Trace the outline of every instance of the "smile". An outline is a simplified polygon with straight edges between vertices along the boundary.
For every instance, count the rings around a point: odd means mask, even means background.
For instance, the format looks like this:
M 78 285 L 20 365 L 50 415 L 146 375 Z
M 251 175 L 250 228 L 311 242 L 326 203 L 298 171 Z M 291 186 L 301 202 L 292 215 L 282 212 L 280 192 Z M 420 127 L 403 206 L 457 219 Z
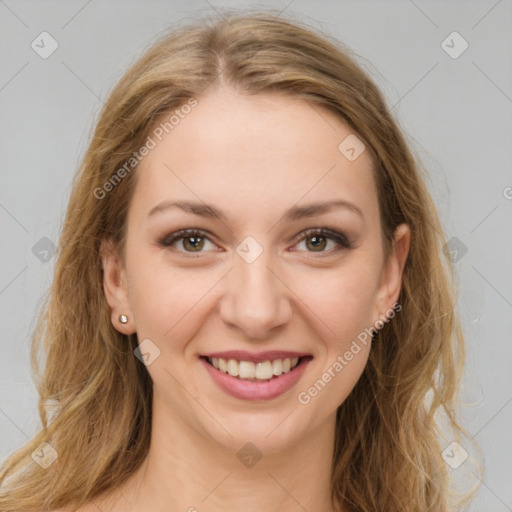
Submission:
M 279 358 L 275 356 L 266 360 L 254 361 L 249 361 L 243 358 L 237 359 L 233 357 L 226 358 L 203 356 L 199 358 L 212 379 L 223 392 L 235 398 L 246 400 L 268 400 L 278 397 L 292 388 L 299 380 L 312 359 L 311 354 L 291 357 Z
M 297 366 L 300 358 L 294 357 L 295 358 L 276 359 L 255 363 L 251 361 L 230 359 L 228 360 L 221 358 L 207 358 L 208 362 L 221 371 L 242 380 L 255 381 L 267 381 L 273 378 L 289 372 Z

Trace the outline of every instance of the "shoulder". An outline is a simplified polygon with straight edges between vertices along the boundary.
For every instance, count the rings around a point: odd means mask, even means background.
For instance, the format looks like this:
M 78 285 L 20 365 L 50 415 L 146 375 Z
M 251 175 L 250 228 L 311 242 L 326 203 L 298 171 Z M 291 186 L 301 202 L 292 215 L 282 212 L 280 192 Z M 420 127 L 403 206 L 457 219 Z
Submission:
M 94 504 L 90 503 L 91 504 L 86 504 L 82 506 L 77 509 L 72 508 L 74 507 L 69 506 L 57 509 L 52 509 L 49 511 L 44 511 L 47 512 L 98 512 L 98 510 L 103 510 L 107 511 L 107 509 L 102 509 L 104 508 L 99 509 L 97 508 L 99 507 Z
M 126 512 L 131 509 L 129 508 L 124 500 L 114 499 L 111 496 L 106 498 L 96 498 L 92 501 L 89 501 L 80 507 L 76 509 L 70 506 L 63 507 L 58 509 L 53 509 L 43 512 L 115 512 Z
M 121 486 L 113 491 L 107 492 L 95 497 L 78 508 L 73 508 L 71 505 L 56 509 L 46 510 L 43 512 L 126 512 L 133 512 L 133 508 L 130 501 L 126 497 L 132 497 L 129 491 L 132 489 L 125 486 Z

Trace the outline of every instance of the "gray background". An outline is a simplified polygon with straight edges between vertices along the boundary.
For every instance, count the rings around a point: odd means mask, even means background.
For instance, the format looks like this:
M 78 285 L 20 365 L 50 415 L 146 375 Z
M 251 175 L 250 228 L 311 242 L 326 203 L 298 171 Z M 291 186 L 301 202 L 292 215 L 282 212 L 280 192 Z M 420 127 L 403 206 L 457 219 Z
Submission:
M 468 342 L 468 362 L 465 380 L 463 421 L 481 447 L 486 461 L 483 485 L 470 511 L 512 511 L 512 435 L 512 373 L 509 368 L 512 362 L 512 268 L 511 263 L 512 229 L 512 59 L 512 1 L 314 1 L 235 2 L 203 1 L 28 1 L 0 0 L 1 65 L 0 70 L 0 224 L 1 254 L 0 277 L 0 320 L 2 327 L 0 369 L 0 461 L 36 432 L 38 421 L 35 392 L 29 367 L 29 337 L 42 296 L 52 280 L 53 263 L 51 242 L 56 243 L 73 175 L 85 150 L 102 101 L 126 69 L 158 34 L 177 21 L 186 21 L 213 14 L 222 7 L 253 7 L 281 9 L 343 41 L 361 55 L 361 62 L 383 90 L 399 122 L 429 173 L 429 185 L 437 204 L 453 250 L 461 286 L 460 309 Z M 44 60 L 30 46 L 45 30 L 59 43 L 56 51 Z M 450 57 L 441 43 L 456 30 L 470 46 L 457 58 Z M 455 51 L 460 48 L 461 40 L 448 41 Z M 453 473 L 462 474 L 464 464 Z

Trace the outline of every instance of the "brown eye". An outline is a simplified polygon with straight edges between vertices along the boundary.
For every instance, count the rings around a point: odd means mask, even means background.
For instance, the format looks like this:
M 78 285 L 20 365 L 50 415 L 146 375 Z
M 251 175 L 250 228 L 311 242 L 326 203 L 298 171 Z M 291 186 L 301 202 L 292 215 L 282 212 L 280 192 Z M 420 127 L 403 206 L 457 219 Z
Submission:
M 204 239 L 205 238 L 193 236 L 195 237 L 184 237 L 182 238 L 183 242 L 183 245 L 187 251 L 189 248 L 193 251 L 200 251 L 204 246 Z
M 325 253 L 329 254 L 344 249 L 351 249 L 350 243 L 344 234 L 325 228 L 313 228 L 305 231 L 297 244 L 305 242 L 306 252 L 321 253 Z M 170 248 L 178 252 L 186 254 L 209 252 L 204 250 L 206 244 L 210 243 L 214 248 L 215 246 L 204 231 L 195 229 L 185 229 L 167 235 L 158 243 L 163 247 Z
M 346 236 L 341 233 L 324 228 L 307 229 L 298 243 L 304 242 L 308 251 L 306 252 L 328 253 L 339 250 L 352 248 Z M 333 248 L 325 250 L 329 243 L 331 240 Z
M 314 251 L 320 250 L 321 251 L 326 248 L 327 242 L 327 238 L 325 237 L 320 237 L 316 235 L 305 238 L 306 240 L 306 246 Z
M 183 253 L 195 253 L 208 252 L 203 250 L 206 243 L 213 244 L 202 230 L 191 229 L 177 231 L 177 232 L 165 236 L 159 243 L 162 247 L 171 248 Z

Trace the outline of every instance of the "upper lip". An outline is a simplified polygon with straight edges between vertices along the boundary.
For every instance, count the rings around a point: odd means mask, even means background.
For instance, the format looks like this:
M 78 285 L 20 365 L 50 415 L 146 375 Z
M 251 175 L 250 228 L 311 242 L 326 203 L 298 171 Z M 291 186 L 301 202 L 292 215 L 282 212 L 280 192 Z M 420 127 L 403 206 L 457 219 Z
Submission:
M 311 354 L 304 352 L 287 351 L 275 350 L 255 353 L 239 350 L 235 350 L 231 351 L 215 352 L 201 355 L 204 357 L 215 358 L 221 358 L 227 360 L 232 359 L 240 361 L 250 361 L 254 363 L 276 360 L 277 359 L 282 359 L 298 357 L 311 356 Z

